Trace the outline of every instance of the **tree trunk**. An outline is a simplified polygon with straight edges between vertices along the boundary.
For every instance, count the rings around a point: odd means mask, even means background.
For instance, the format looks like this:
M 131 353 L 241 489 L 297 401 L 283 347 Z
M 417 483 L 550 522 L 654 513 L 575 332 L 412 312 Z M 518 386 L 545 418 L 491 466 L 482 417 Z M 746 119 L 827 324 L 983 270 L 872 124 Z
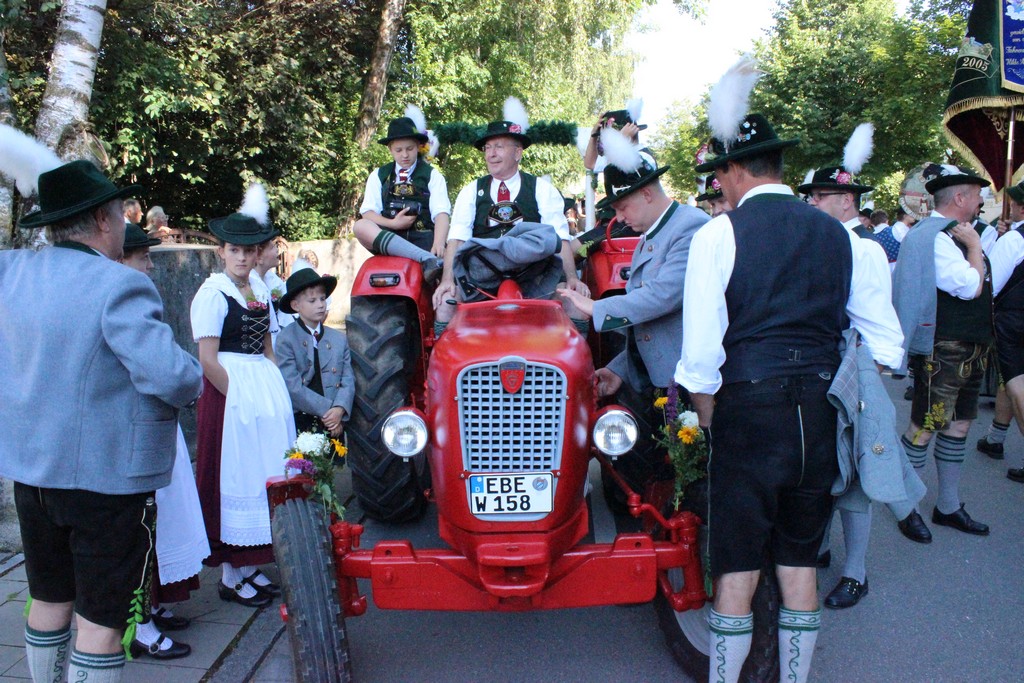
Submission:
M 361 149 L 366 149 L 377 126 L 387 87 L 388 73 L 407 0 L 385 0 L 382 12 L 378 36 L 363 93 L 356 123 L 355 140 Z
M 106 0 L 64 0 L 58 23 L 56 37 L 49 67 L 49 75 L 40 110 L 36 122 L 35 137 L 52 149 L 62 158 L 84 158 L 92 161 L 102 168 L 107 163 L 102 147 L 91 133 L 88 116 L 106 9 Z M 41 230 L 15 231 L 16 246 L 35 246 L 41 242 Z M 30 199 L 26 199 L 22 208 L 27 212 Z
M 0 175 L 0 250 L 12 248 L 14 228 L 13 223 L 14 187 L 13 179 Z M 4 47 L 5 31 L 0 28 L 0 124 L 15 126 L 14 106 L 9 87 L 9 79 Z

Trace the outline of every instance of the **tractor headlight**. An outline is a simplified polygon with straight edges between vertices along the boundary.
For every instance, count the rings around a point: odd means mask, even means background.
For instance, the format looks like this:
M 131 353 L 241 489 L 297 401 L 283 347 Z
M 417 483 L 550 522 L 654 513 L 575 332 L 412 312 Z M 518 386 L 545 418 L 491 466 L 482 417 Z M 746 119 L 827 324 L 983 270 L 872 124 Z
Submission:
M 385 421 L 381 429 L 382 440 L 390 452 L 397 456 L 407 459 L 412 457 L 421 452 L 425 447 L 427 442 L 427 428 L 423 419 L 417 412 L 410 410 L 400 410 L 389 416 Z
M 604 454 L 613 457 L 621 456 L 631 450 L 637 441 L 638 428 L 635 419 L 626 411 L 619 409 L 610 409 L 601 414 L 596 421 L 593 431 L 593 438 L 595 446 Z

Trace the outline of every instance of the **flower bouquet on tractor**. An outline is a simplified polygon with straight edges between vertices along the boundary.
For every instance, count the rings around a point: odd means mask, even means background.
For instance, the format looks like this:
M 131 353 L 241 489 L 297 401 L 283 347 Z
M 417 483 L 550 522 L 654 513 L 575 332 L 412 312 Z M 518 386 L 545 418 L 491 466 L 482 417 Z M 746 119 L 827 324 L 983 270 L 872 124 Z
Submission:
M 648 421 L 621 404 L 598 404 L 592 350 L 556 301 L 524 299 L 516 282 L 507 279 L 488 300 L 461 304 L 446 331 L 435 339 L 430 290 L 417 263 L 399 257 L 376 256 L 366 261 L 355 280 L 347 331 L 356 383 L 356 400 L 348 427 L 348 463 L 359 508 L 372 519 L 395 522 L 417 519 L 431 503 L 437 507 L 439 534 L 446 548 L 416 548 L 406 540 L 386 540 L 365 549 L 359 545 L 364 526 L 341 518 L 312 498 L 318 484 L 305 474 L 268 480 L 276 558 L 282 572 L 285 616 L 292 642 L 298 681 L 348 681 L 352 675 L 344 620 L 367 611 L 366 585 L 382 609 L 515 611 L 658 602 L 660 612 L 701 614 L 707 599 L 699 542 L 700 519 L 694 510 L 673 510 L 670 500 L 646 500 L 649 488 L 635 488 L 611 465 L 631 460 Z M 611 543 L 586 543 L 589 515 L 586 499 L 589 459 L 599 458 L 608 480 L 618 487 L 626 514 L 645 521 L 643 529 L 618 533 Z M 587 276 L 594 297 L 610 296 L 623 289 L 634 237 L 595 250 Z M 672 634 L 683 632 L 673 617 Z

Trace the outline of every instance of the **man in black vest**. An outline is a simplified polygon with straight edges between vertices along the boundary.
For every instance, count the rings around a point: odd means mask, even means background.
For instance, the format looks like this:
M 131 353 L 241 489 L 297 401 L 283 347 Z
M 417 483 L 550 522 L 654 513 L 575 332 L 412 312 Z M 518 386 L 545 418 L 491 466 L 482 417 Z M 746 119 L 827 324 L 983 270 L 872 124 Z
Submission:
M 502 236 L 521 221 L 551 225 L 561 240 L 560 253 L 567 287 L 588 297 L 590 291 L 577 276 L 564 209 L 563 197 L 553 185 L 545 179 L 519 170 L 523 152 L 531 143 L 525 124 L 506 120 L 492 122 L 474 144 L 484 155 L 489 174 L 469 183 L 459 192 L 454 206 L 445 254 L 443 276 L 433 298 L 438 325 L 445 326 L 454 314 L 454 307 L 449 302 L 457 297 L 452 265 L 458 248 L 471 237 L 493 238 Z
M 995 243 L 990 256 L 994 301 L 996 346 L 1000 372 L 1008 399 L 1019 428 L 1024 417 L 1024 264 L 1024 182 L 1005 189 L 1004 200 L 1010 204 L 1009 221 L 1000 221 L 999 231 L 1005 234 Z M 988 437 L 978 441 L 978 449 L 994 457 L 1003 457 L 1002 441 L 1009 427 L 1009 420 L 999 425 L 994 418 Z M 1009 468 L 1006 476 L 1013 481 L 1024 483 L 1024 468 Z M 992 432 L 998 429 L 1002 434 L 997 442 L 992 440 Z
M 994 337 L 992 303 L 992 281 L 979 234 L 972 222 L 980 202 L 980 190 L 990 183 L 969 170 L 950 165 L 933 164 L 924 170 L 926 191 L 933 195 L 935 210 L 906 236 L 902 243 L 894 275 L 894 303 L 906 338 L 905 345 L 915 380 L 910 425 L 901 440 L 914 467 L 923 469 L 932 437 L 937 432 L 935 454 L 939 490 L 931 521 L 971 534 L 988 535 L 989 527 L 972 519 L 959 499 L 959 483 L 965 455 L 966 434 L 977 414 L 978 396 Z M 917 541 L 907 531 L 908 522 L 924 526 L 916 510 L 899 524 L 902 532 Z
M 709 621 L 711 632 L 710 680 L 736 682 L 750 646 L 753 624 L 751 601 L 767 549 L 772 555 L 782 594 L 779 622 L 780 666 L 787 679 L 799 682 L 807 679 L 820 622 L 816 580 L 816 556 L 832 510 L 831 487 L 839 471 L 836 450 L 837 414 L 826 395 L 840 360 L 838 341 L 852 320 L 879 365 L 900 366 L 903 349 L 880 337 L 872 301 L 852 286 L 865 266 L 848 233 L 834 219 L 800 201 L 782 181 L 782 149 L 797 142 L 780 140 L 763 115 L 747 115 L 732 134 L 711 140 L 712 158 L 696 168 L 699 173 L 714 171 L 726 198 L 736 208 L 710 221 L 693 236 L 684 289 L 682 354 L 674 378 L 689 391 L 702 427 L 710 429 L 708 539 L 712 573 L 719 580 Z

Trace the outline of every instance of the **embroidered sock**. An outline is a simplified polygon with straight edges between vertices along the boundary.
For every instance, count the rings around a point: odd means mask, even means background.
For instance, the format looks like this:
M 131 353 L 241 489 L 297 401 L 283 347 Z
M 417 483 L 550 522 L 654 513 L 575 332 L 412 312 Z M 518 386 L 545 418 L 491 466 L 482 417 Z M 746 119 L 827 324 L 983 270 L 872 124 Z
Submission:
M 430 261 L 436 258 L 432 253 L 416 246 L 393 232 L 382 229 L 373 242 L 373 250 L 380 254 L 403 257 L 411 259 L 421 263 Z
M 844 535 L 846 558 L 843 575 L 863 583 L 866 577 L 866 555 L 870 536 L 871 520 L 871 507 L 865 512 L 858 512 L 842 509 L 840 513 Z
M 74 648 L 71 653 L 68 676 L 68 680 L 77 683 L 122 683 L 126 657 L 123 652 L 112 654 L 101 654 L 83 653 Z
M 805 683 L 808 677 L 821 620 L 821 609 L 810 611 L 795 611 L 782 606 L 779 612 L 779 635 L 780 682 L 789 683 Z
M 897 501 L 895 502 L 886 504 L 898 522 L 907 518 L 915 509 L 915 505 L 908 500 Z
M 449 323 L 435 320 L 434 325 L 434 333 L 435 339 L 439 338 L 443 332 L 447 329 Z
M 241 589 L 236 591 L 239 596 L 243 598 L 249 598 L 253 597 L 257 594 L 256 590 L 247 584 L 243 584 L 242 580 L 245 576 L 240 569 L 232 566 L 228 563 L 222 563 L 222 584 L 234 590 L 236 585 L 241 585 Z
M 585 339 L 588 337 L 590 324 L 589 319 L 584 319 L 570 318 L 577 330 Z
M 938 480 L 938 489 L 936 501 L 936 507 L 942 514 L 949 514 L 955 512 L 960 508 L 959 485 L 963 462 L 966 454 L 966 438 L 957 438 L 939 434 L 936 439 L 936 444 L 934 455 L 936 461 Z
M 738 679 L 743 665 L 751 648 L 753 625 L 753 613 L 739 616 L 721 614 L 712 609 L 708 618 L 711 640 L 710 644 L 711 652 L 709 660 L 709 683 L 735 683 Z
M 63 683 L 66 679 L 66 670 L 71 637 L 70 627 L 55 631 L 39 631 L 25 625 L 26 658 L 32 680 L 36 683 Z
M 905 436 L 901 436 L 901 442 L 905 449 L 911 464 L 916 469 L 922 469 L 925 465 L 927 456 L 928 444 L 916 445 L 910 442 Z
M 1010 424 L 1003 424 L 993 420 L 990 426 L 987 434 L 985 438 L 991 444 L 1004 444 Z

